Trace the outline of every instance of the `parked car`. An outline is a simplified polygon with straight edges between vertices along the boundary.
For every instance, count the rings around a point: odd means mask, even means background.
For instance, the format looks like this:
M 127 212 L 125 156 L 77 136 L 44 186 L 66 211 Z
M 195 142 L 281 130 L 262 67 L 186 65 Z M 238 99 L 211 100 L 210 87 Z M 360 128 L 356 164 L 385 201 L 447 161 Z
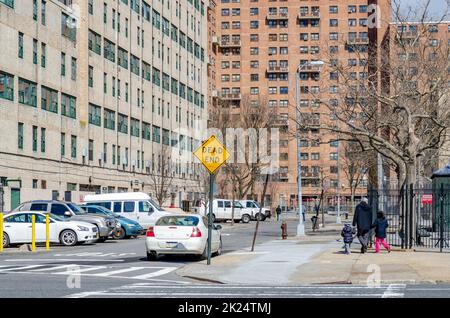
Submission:
M 155 223 L 160 217 L 172 214 L 172 213 L 165 211 L 145 193 L 135 192 L 130 192 L 128 193 L 116 193 L 93 195 L 86 195 L 83 201 L 87 204 L 92 205 L 102 206 L 111 211 L 139 223 L 143 228 L 147 228 Z
M 71 221 L 81 221 L 93 224 L 97 226 L 99 234 L 99 242 L 103 242 L 112 234 L 116 227 L 116 220 L 112 217 L 88 214 L 80 208 L 75 203 L 52 200 L 36 200 L 34 201 L 25 202 L 18 206 L 14 211 L 35 211 L 49 213 Z
M 212 216 L 213 222 L 231 220 L 232 218 L 232 200 L 222 199 L 213 199 L 213 214 Z M 249 211 L 244 210 L 244 208 L 240 202 L 236 200 L 234 203 L 234 222 L 242 221 L 244 223 L 248 223 L 252 219 Z M 208 217 L 209 213 L 209 201 L 206 205 L 202 202 L 201 206 L 196 209 L 196 212 L 204 216 Z
M 259 213 L 260 209 L 260 207 L 259 203 L 254 200 L 239 200 L 242 205 L 244 209 L 244 211 L 250 214 L 253 221 L 254 220 L 258 219 L 263 222 L 266 218 L 270 218 L 271 216 L 271 212 L 270 208 L 264 208 L 264 206 L 261 210 L 261 214 Z
M 81 205 L 80 207 L 89 214 L 92 214 L 108 216 L 116 218 L 117 222 L 116 230 L 112 234 L 113 238 L 117 239 L 130 238 L 131 236 L 135 236 L 140 235 L 145 233 L 145 232 L 141 225 L 137 222 L 124 217 L 113 212 L 101 206 L 86 204 L 88 205 Z
M 35 227 L 36 243 L 46 242 L 46 214 L 41 212 L 31 211 L 21 211 L 19 212 L 12 212 L 5 216 L 4 221 L 4 229 L 3 246 L 6 247 L 11 244 L 24 243 L 31 243 L 32 239 L 32 234 L 31 230 L 32 222 L 32 215 L 35 215 Z M 67 246 L 72 246 L 78 243 L 91 242 L 96 241 L 99 236 L 98 228 L 90 223 L 79 221 L 70 221 L 57 215 L 49 214 L 49 228 L 50 242 L 55 243 L 60 243 Z
M 170 254 L 182 254 L 199 255 L 203 258 L 207 257 L 208 221 L 206 217 L 194 214 L 175 215 L 160 217 L 154 226 L 150 226 L 146 234 L 146 246 L 147 260 L 157 260 L 159 255 Z M 222 252 L 221 225 L 215 225 L 212 230 L 212 239 L 211 252 L 219 256 Z

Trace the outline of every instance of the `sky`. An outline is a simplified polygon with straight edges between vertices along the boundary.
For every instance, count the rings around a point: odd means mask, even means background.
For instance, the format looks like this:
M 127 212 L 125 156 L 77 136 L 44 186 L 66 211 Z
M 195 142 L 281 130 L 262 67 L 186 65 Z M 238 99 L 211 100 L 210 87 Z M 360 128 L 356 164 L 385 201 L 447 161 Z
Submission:
M 448 1 L 450 0 L 431 0 L 429 8 L 429 11 L 431 18 L 440 20 L 449 8 Z M 399 2 L 402 10 L 402 12 L 408 12 L 410 7 L 415 9 L 422 8 L 426 4 L 428 0 L 392 0 Z M 445 20 L 450 20 L 450 14 L 447 14 Z

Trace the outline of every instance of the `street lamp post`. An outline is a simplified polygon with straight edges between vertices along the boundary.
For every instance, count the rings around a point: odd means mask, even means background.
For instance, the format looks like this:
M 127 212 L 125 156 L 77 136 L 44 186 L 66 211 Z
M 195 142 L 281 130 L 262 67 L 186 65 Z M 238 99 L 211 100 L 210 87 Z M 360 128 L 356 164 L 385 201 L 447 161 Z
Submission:
M 336 222 L 337 224 L 341 224 L 342 223 L 341 216 L 341 176 L 340 171 L 341 173 L 340 160 L 340 141 L 338 138 L 337 145 L 337 177 L 338 181 L 337 188 L 337 217 Z
M 296 76 L 296 110 L 297 132 L 296 136 L 297 140 L 297 180 L 298 194 L 299 222 L 297 228 L 297 236 L 305 236 L 305 228 L 303 218 L 302 195 L 302 187 L 301 164 L 301 139 L 300 132 L 301 124 L 300 126 L 301 117 L 299 99 L 299 87 L 300 73 L 302 69 L 306 66 L 316 66 L 320 67 L 325 63 L 322 61 L 312 61 L 312 62 L 299 65 L 297 69 Z

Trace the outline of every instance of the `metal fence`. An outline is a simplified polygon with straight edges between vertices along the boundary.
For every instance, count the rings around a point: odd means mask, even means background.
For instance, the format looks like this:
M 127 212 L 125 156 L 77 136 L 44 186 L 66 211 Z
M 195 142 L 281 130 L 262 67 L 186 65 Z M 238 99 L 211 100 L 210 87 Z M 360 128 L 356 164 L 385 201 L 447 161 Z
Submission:
M 371 188 L 368 193 L 369 197 L 369 204 L 372 206 L 374 218 L 378 211 L 383 211 L 389 223 L 389 227 L 387 231 L 387 240 L 391 245 L 406 248 L 419 247 L 428 248 L 450 249 L 450 188 L 439 187 L 433 189 L 432 187 L 424 188 L 418 188 L 408 187 L 410 188 L 376 190 Z

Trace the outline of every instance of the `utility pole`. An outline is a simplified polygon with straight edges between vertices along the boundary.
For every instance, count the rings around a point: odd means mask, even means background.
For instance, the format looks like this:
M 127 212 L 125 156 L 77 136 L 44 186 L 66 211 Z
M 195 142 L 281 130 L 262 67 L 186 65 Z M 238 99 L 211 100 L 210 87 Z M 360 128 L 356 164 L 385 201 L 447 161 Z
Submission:
M 337 188 L 337 216 L 336 223 L 338 224 L 342 224 L 340 212 L 341 207 L 340 202 L 341 204 L 341 179 L 340 156 L 340 141 L 338 138 L 337 145 L 337 183 L 338 181 Z

